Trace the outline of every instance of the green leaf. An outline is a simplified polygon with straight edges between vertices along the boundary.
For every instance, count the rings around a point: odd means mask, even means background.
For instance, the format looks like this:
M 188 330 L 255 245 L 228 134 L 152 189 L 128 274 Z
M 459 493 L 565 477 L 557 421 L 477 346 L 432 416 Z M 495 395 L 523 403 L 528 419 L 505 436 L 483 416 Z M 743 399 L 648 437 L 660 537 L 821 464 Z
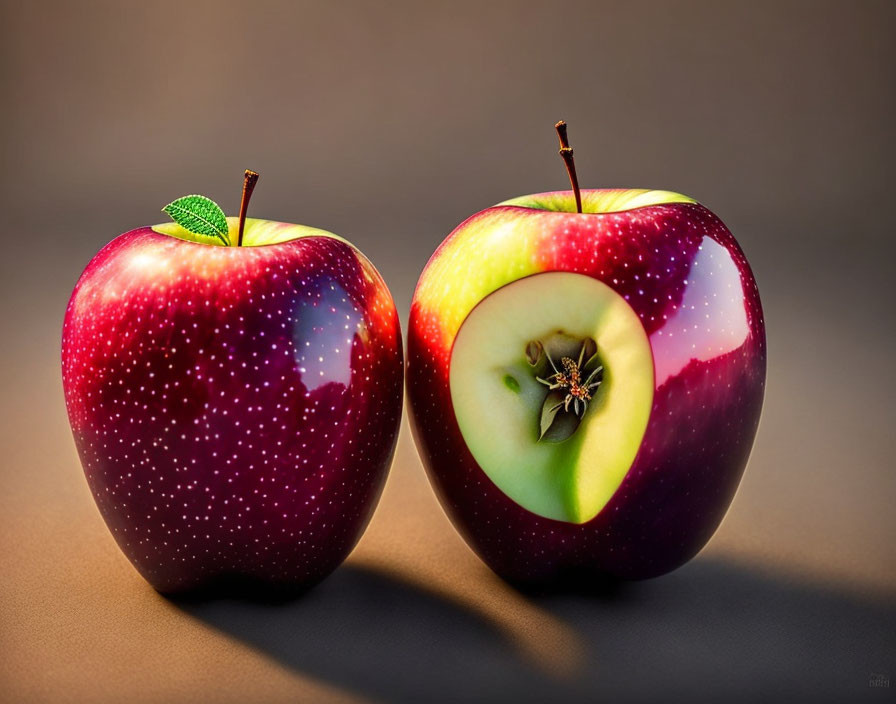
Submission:
M 161 209 L 172 218 L 175 222 L 186 230 L 195 234 L 219 238 L 226 245 L 230 246 L 229 235 L 229 230 L 225 214 L 215 202 L 205 196 L 197 195 L 190 195 L 179 198 Z

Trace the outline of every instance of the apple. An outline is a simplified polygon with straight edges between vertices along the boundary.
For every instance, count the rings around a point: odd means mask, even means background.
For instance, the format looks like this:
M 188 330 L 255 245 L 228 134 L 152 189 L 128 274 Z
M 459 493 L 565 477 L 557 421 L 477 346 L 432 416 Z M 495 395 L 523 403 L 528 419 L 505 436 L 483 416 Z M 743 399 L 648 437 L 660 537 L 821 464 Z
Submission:
M 394 450 L 402 407 L 403 358 L 399 321 L 389 290 L 371 262 L 346 240 L 325 231 L 299 225 L 245 218 L 246 194 L 239 219 L 227 218 L 226 230 L 240 232 L 238 247 L 171 223 L 136 229 L 117 237 L 93 258 L 78 281 L 66 310 L 62 338 L 62 368 L 66 405 L 77 449 L 97 506 L 121 549 L 147 581 L 163 593 L 216 589 L 274 592 L 306 589 L 336 568 L 360 538 L 381 493 Z
M 456 228 L 433 254 L 419 280 L 411 306 L 406 374 L 412 430 L 431 481 L 444 508 L 473 549 L 498 574 L 516 583 L 561 580 L 571 575 L 636 579 L 661 575 L 685 563 L 704 546 L 721 521 L 735 493 L 750 453 L 762 406 L 766 364 L 764 321 L 755 280 L 739 245 L 719 218 L 689 197 L 667 191 L 632 189 L 579 190 L 566 142 L 573 190 L 516 197 L 473 215 Z

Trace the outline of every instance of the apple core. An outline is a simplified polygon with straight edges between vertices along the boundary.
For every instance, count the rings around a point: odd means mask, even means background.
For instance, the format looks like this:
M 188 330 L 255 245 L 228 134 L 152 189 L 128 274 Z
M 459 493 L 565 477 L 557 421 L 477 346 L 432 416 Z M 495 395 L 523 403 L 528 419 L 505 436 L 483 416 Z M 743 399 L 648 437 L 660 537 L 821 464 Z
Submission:
M 654 369 L 650 345 L 641 321 L 625 299 L 604 283 L 589 276 L 565 272 L 546 272 L 516 280 L 491 293 L 472 310 L 460 327 L 451 352 L 449 376 L 451 399 L 464 442 L 483 471 L 509 498 L 535 514 L 561 521 L 583 524 L 596 516 L 615 493 L 635 459 L 650 416 L 654 387 Z

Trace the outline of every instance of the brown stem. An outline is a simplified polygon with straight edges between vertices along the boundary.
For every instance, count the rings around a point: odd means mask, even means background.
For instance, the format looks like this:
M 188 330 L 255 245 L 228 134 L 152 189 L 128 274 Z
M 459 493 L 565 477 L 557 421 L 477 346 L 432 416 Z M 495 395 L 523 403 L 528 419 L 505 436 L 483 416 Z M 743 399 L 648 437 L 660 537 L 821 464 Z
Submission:
M 560 140 L 560 147 L 559 154 L 563 158 L 569 177 L 576 203 L 577 212 L 582 213 L 582 206 L 581 195 L 576 172 L 573 154 L 573 149 L 570 147 L 567 134 L 567 124 L 562 120 L 554 124 Z
M 240 207 L 237 246 L 242 246 L 243 236 L 248 205 L 256 184 L 259 177 L 259 173 L 246 169 L 245 174 Z

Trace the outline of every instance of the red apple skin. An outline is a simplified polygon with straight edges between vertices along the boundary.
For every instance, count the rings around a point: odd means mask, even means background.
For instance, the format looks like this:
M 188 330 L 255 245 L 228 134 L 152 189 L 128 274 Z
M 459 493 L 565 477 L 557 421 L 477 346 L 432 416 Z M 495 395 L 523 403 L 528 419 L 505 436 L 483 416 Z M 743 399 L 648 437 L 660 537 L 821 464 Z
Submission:
M 437 495 L 454 524 L 477 554 L 500 576 L 517 583 L 559 582 L 582 574 L 625 579 L 649 578 L 667 573 L 691 559 L 709 540 L 724 516 L 741 479 L 757 428 L 763 399 L 766 367 L 765 329 L 758 291 L 746 258 L 726 226 L 708 209 L 696 203 L 672 203 L 607 214 L 553 212 L 510 206 L 496 206 L 476 214 L 460 225 L 434 254 L 420 280 L 453 241 L 474 226 L 481 232 L 512 220 L 520 227 L 540 232 L 536 269 L 581 273 L 599 279 L 624 297 L 641 319 L 653 350 L 656 374 L 652 411 L 638 454 L 618 490 L 596 517 L 581 525 L 538 516 L 509 499 L 478 466 L 465 443 L 454 415 L 449 386 L 450 342 L 438 314 L 422 305 L 415 293 L 409 324 L 407 375 L 408 398 L 414 436 Z M 480 241 L 466 274 L 476 278 L 479 267 L 488 266 L 490 251 Z
M 236 587 L 271 591 L 301 590 L 321 580 L 342 562 L 365 530 L 382 490 L 394 450 L 402 407 L 402 360 L 400 324 L 389 291 L 372 264 L 352 246 L 336 238 L 315 236 L 259 247 L 220 247 L 189 242 L 141 228 L 121 235 L 94 256 L 75 287 L 65 317 L 62 340 L 62 371 L 67 408 L 78 452 L 97 506 L 123 552 L 152 586 L 165 593 Z

